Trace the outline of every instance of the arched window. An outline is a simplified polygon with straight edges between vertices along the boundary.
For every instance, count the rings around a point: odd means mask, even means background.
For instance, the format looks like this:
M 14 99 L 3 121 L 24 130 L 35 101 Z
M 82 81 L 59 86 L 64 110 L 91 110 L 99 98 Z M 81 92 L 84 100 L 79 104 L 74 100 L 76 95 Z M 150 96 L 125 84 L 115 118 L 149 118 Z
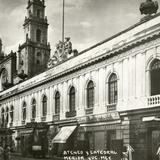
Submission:
M 22 120 L 25 121 L 26 119 L 26 105 L 27 107 L 26 102 L 23 102 L 22 109 Z
M 8 125 L 9 119 L 9 108 L 7 106 L 6 111 L 6 122 Z
M 73 87 L 71 87 L 69 94 L 69 106 L 70 112 L 75 111 L 75 88 Z
M 28 41 L 28 32 L 26 35 L 26 41 Z
M 55 95 L 55 114 L 59 114 L 60 110 L 60 93 L 57 91 Z
M 150 71 L 151 69 L 151 95 L 156 95 L 160 94 L 160 86 L 159 82 L 160 78 L 160 60 L 156 59 L 151 63 Z
M 109 104 L 113 104 L 117 103 L 117 77 L 115 73 L 112 73 L 110 77 L 109 78 Z
M 36 31 L 36 38 L 37 42 L 40 42 L 41 40 L 41 31 L 42 30 L 38 29 Z
M 94 85 L 93 81 L 89 81 L 89 82 L 87 86 L 87 108 L 93 108 L 94 106 Z
M 14 117 L 14 107 L 12 105 L 10 109 L 10 114 L 11 122 L 12 124 Z
M 41 52 L 37 52 L 37 57 L 41 57 Z
M 37 13 L 37 17 L 40 18 L 40 10 L 38 8 Z
M 4 126 L 5 120 L 5 111 L 3 107 L 1 111 L 2 121 L 2 126 Z
M 42 101 L 42 115 L 44 118 L 47 114 L 47 98 L 44 94 Z
M 40 60 L 37 60 L 36 63 L 38 66 L 40 64 Z
M 36 100 L 34 99 L 33 98 L 31 106 L 32 114 L 32 118 L 35 119 L 36 117 Z

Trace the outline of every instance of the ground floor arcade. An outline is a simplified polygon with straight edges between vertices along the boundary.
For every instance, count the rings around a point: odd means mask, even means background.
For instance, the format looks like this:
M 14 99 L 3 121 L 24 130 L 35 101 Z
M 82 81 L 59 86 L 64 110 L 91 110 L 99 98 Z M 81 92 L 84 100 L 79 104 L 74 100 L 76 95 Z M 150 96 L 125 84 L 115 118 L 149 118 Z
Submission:
M 111 112 L 106 114 L 94 115 L 89 115 L 84 117 L 76 118 L 71 118 L 66 120 L 60 121 L 58 120 L 51 123 L 47 123 L 43 122 L 38 123 L 34 122 L 28 123 L 25 126 L 17 127 L 7 132 L 11 134 L 5 134 L 5 132 L 1 130 L 0 134 L 1 138 L 1 143 L 8 143 L 13 149 L 13 151 L 21 154 L 24 156 L 34 156 L 51 157 L 56 156 L 54 157 L 64 156 L 64 151 L 85 151 L 100 151 L 98 150 L 107 151 L 114 151 L 118 154 L 113 158 L 119 160 L 124 157 L 124 152 L 128 151 L 129 145 L 132 149 L 132 154 L 133 160 L 151 160 L 155 158 L 158 147 L 160 143 L 160 111 L 159 107 L 149 109 L 144 109 L 125 112 Z

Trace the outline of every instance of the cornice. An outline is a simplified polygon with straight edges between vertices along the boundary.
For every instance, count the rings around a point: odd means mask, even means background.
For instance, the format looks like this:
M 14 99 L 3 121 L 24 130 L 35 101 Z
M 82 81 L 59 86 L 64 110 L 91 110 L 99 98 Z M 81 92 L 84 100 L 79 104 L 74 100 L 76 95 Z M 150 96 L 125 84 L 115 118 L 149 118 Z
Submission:
M 43 26 L 48 26 L 49 25 L 47 21 L 47 19 L 43 19 L 31 18 L 26 18 L 24 22 L 23 26 L 25 26 L 29 23 L 41 24 Z
M 118 55 L 121 55 L 124 56 L 121 54 L 130 50 L 148 42 L 150 42 L 159 38 L 160 36 L 160 31 L 155 33 L 154 33 L 144 37 L 137 39 L 134 41 L 124 45 L 116 48 L 111 51 L 109 51 L 95 58 L 91 59 L 90 60 L 90 61 L 85 62 L 78 65 L 65 71 L 60 73 L 56 75 L 50 76 L 48 73 L 48 77 L 47 77 L 42 81 L 41 81 L 36 84 L 34 84 L 30 85 L 19 91 L 16 92 L 18 93 L 9 94 L 11 95 L 7 94 L 5 97 L 1 97 L 0 99 L 2 100 L 11 97 L 11 96 L 19 94 L 35 88 L 50 82 L 59 78 L 61 78 L 65 76 L 76 72 L 85 68 L 93 65 L 103 61 L 111 58 Z M 51 71 L 53 68 L 49 70 Z
M 47 44 L 45 45 L 41 43 L 39 44 L 35 42 L 33 42 L 29 40 L 28 41 L 24 43 L 20 46 L 18 51 L 22 50 L 23 49 L 28 46 L 34 47 L 37 48 L 45 49 L 46 51 L 46 48 L 49 52 L 51 49 L 50 50 L 50 45 Z
M 143 118 L 143 114 L 147 114 L 152 113 L 158 115 L 156 114 L 160 115 L 160 107 L 158 106 L 159 107 L 146 108 L 136 109 L 132 110 L 122 111 L 119 112 L 121 116 L 126 116 L 141 115 Z

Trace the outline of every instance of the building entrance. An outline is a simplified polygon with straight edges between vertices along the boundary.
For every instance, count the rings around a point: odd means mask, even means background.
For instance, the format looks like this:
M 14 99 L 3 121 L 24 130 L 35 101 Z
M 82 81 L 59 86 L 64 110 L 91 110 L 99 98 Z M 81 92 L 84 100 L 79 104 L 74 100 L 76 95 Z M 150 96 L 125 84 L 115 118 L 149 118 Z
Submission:
M 159 145 L 160 147 L 160 129 L 156 129 L 149 131 L 148 137 L 149 135 L 148 140 L 149 140 L 148 143 L 149 141 L 148 146 L 148 151 L 149 149 L 148 154 L 148 160 L 155 159 L 157 155 L 156 155 L 158 148 Z
M 160 130 L 156 130 L 152 131 L 152 151 L 151 149 L 152 153 L 152 157 L 154 157 L 156 155 L 158 148 L 158 147 L 160 143 Z

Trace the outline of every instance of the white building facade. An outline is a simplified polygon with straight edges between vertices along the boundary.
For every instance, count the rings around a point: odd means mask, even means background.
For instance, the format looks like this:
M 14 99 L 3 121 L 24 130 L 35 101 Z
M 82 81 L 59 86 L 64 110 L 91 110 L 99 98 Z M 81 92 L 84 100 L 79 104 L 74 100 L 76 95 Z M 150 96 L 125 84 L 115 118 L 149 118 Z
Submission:
M 111 150 L 115 149 L 119 154 L 122 150 L 123 146 L 131 145 L 134 149 L 133 158 L 136 160 L 141 159 L 148 160 L 154 157 L 160 138 L 160 128 L 158 124 L 160 113 L 159 105 L 160 103 L 160 87 L 159 83 L 160 65 L 160 17 L 158 13 L 152 18 L 143 22 L 140 22 L 126 30 L 106 40 L 105 40 L 69 59 L 40 74 L 0 92 L 1 122 L 6 127 L 13 131 L 11 135 L 15 148 L 16 152 L 21 152 L 25 154 L 31 154 L 25 149 L 21 151 L 22 146 L 29 147 L 30 140 L 29 135 L 33 133 L 35 125 L 40 125 L 37 130 L 46 135 L 47 139 L 43 138 L 46 144 L 46 155 L 48 152 L 48 146 L 52 144 L 56 149 L 55 154 L 60 154 L 65 149 L 83 149 L 84 146 L 91 150 Z M 67 135 L 67 128 L 71 127 L 72 133 L 68 134 L 68 138 L 60 137 L 56 136 L 59 131 L 64 129 Z

